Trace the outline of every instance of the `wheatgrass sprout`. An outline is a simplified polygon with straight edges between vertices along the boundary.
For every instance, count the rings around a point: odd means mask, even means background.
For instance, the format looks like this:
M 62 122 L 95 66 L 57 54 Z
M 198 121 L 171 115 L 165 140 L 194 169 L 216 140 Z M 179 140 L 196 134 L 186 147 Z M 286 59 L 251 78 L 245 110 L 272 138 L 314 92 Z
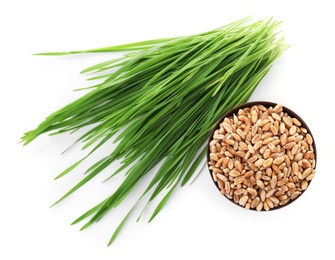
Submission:
M 35 129 L 24 134 L 22 140 L 26 145 L 42 134 L 47 133 L 57 134 L 67 132 L 71 133 L 83 127 L 93 126 L 75 142 L 82 143 L 83 148 L 91 148 L 87 155 L 60 174 L 56 178 L 66 175 L 97 149 L 109 149 L 103 144 L 117 133 L 117 146 L 109 155 L 96 162 L 86 171 L 83 179 L 54 204 L 60 202 L 93 178 L 116 160 L 122 160 L 122 165 L 111 177 L 125 170 L 125 180 L 110 196 L 77 219 L 72 224 L 88 219 L 82 229 L 86 228 L 100 219 L 123 201 L 142 178 L 159 162 L 163 162 L 134 206 L 125 217 L 109 241 L 110 246 L 128 217 L 139 201 L 147 198 L 148 204 L 164 191 L 165 195 L 152 214 L 150 221 L 157 215 L 178 185 L 183 186 L 196 176 L 197 169 L 204 163 L 206 141 L 217 120 L 227 111 L 235 106 L 246 102 L 261 80 L 269 70 L 274 62 L 287 47 L 278 30 L 279 22 L 268 18 L 247 25 L 245 20 L 240 20 L 220 28 L 204 33 L 188 36 L 147 41 L 91 50 L 53 53 L 42 53 L 42 55 L 61 55 L 92 52 L 126 52 L 123 57 L 101 63 L 86 69 L 82 73 L 100 73 L 92 78 L 101 81 L 90 88 L 88 93 L 50 115 Z

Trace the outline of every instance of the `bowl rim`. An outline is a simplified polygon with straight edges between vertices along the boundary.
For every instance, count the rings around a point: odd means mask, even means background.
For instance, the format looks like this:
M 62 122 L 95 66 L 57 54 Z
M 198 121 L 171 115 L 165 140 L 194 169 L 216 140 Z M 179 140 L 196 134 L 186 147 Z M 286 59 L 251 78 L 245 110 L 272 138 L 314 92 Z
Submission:
M 316 146 L 315 139 L 310 129 L 307 124 L 297 113 L 285 106 L 280 103 L 273 102 L 269 101 L 250 101 L 252 102 L 247 102 L 234 107 L 222 115 L 217 121 L 215 125 L 212 129 L 209 136 L 206 149 L 206 160 L 207 168 L 211 177 L 211 178 L 215 185 L 218 189 L 220 191 L 218 184 L 213 178 L 212 172 L 209 168 L 208 164 L 210 160 L 210 155 L 209 157 L 210 151 L 210 143 L 213 139 L 214 132 L 218 129 L 220 124 L 225 118 L 237 113 L 241 109 L 242 109 L 256 105 L 262 105 L 268 108 L 270 107 L 274 107 L 278 104 L 281 104 L 284 112 L 286 112 L 289 116 L 297 118 L 301 122 L 301 126 L 305 128 L 312 137 L 313 141 L 312 145 L 314 150 L 314 155 L 315 165 L 314 169 L 316 169 L 317 161 L 317 151 Z M 307 189 L 302 190 L 301 194 L 296 198 L 283 205 L 278 206 L 270 209 L 269 211 L 271 211 L 283 208 L 289 205 L 293 202 L 300 198 L 303 194 L 309 187 L 312 180 L 310 180 Z M 222 195 L 225 198 L 230 201 L 234 204 L 244 209 L 244 207 L 234 202 L 234 200 Z M 263 209 L 257 212 L 268 212 Z M 254 208 L 250 208 L 249 210 L 258 211 Z

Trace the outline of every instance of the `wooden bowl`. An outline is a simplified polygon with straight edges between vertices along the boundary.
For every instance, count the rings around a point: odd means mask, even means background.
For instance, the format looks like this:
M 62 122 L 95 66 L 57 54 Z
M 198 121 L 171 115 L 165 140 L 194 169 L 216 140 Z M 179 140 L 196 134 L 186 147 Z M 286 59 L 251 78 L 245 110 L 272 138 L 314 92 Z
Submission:
M 210 144 L 213 139 L 214 132 L 220 128 L 220 124 L 224 121 L 225 118 L 229 118 L 235 114 L 237 114 L 240 109 L 250 108 L 255 105 L 262 105 L 267 108 L 271 107 L 274 108 L 277 104 L 272 102 L 264 101 L 256 101 L 254 102 L 249 102 L 236 107 L 232 109 L 226 113 L 220 118 L 211 132 L 208 142 L 207 147 L 207 165 L 211 177 L 215 185 L 219 190 L 221 192 L 218 182 L 214 180 L 214 175 L 213 171 L 209 169 L 210 168 L 208 163 L 211 161 L 210 156 Z M 313 136 L 311 131 L 308 126 L 301 117 L 287 107 L 283 106 L 283 112 L 288 114 L 291 118 L 295 118 L 299 120 L 301 124 L 300 128 L 301 127 L 305 128 L 310 135 L 312 136 L 313 140 L 312 146 L 313 148 L 315 164 L 313 168 L 313 171 L 316 166 L 317 154 L 315 140 Z M 300 195 L 294 199 L 290 199 L 285 205 L 279 205 L 274 207 L 267 210 L 272 210 L 279 209 L 286 206 L 290 204 L 294 201 L 301 197 L 301 196 L 306 190 L 302 190 Z M 234 198 L 229 198 L 224 195 L 222 195 L 232 202 L 238 206 L 242 207 L 240 204 L 234 201 Z M 241 157 L 243 168 L 247 167 L 247 162 L 242 160 Z M 312 180 L 308 180 L 308 188 Z M 248 185 L 242 183 L 246 189 Z M 252 210 L 256 210 L 256 208 L 249 208 Z M 264 207 L 263 209 L 259 211 L 265 211 Z M 262 189 L 257 187 L 255 188 Z M 229 178 L 229 174 L 227 177 Z M 233 155 L 236 156 L 238 155 Z

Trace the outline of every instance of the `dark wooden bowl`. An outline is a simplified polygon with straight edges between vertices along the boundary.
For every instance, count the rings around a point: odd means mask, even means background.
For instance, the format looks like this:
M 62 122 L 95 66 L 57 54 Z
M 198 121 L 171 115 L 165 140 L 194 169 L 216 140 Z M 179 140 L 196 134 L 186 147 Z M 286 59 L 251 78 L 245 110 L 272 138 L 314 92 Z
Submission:
M 265 101 L 255 101 L 253 102 L 249 102 L 236 107 L 232 109 L 226 113 L 220 118 L 211 132 L 208 140 L 207 147 L 207 167 L 209 171 L 211 177 L 216 187 L 220 190 L 218 184 L 213 178 L 212 172 L 209 168 L 208 162 L 210 162 L 210 156 L 209 158 L 210 151 L 209 143 L 214 139 L 213 138 L 214 131 L 220 128 L 220 123 L 227 117 L 229 117 L 236 113 L 241 109 L 242 109 L 256 105 L 262 105 L 267 108 L 270 107 L 275 107 L 277 103 Z M 301 123 L 301 126 L 305 128 L 312 137 L 313 141 L 312 145 L 314 149 L 315 162 L 315 166 L 314 170 L 316 167 L 317 157 L 317 153 L 315 141 L 314 136 L 313 136 L 311 131 L 308 126 L 300 116 L 295 113 L 295 112 L 284 106 L 283 107 L 283 111 L 293 118 L 294 117 L 298 119 Z M 284 205 L 280 205 L 276 207 L 270 209 L 269 211 L 282 208 L 285 207 L 295 201 L 302 196 L 302 195 L 308 188 L 312 180 L 311 180 L 309 181 L 308 182 L 308 186 L 306 190 L 302 190 L 301 194 L 295 199 L 293 199 L 288 202 Z M 235 204 L 243 208 L 245 208 L 244 207 L 236 203 L 235 203 L 233 199 L 230 199 L 223 195 L 221 195 Z M 250 208 L 250 210 L 257 210 L 254 208 Z M 265 211 L 264 208 L 260 211 Z

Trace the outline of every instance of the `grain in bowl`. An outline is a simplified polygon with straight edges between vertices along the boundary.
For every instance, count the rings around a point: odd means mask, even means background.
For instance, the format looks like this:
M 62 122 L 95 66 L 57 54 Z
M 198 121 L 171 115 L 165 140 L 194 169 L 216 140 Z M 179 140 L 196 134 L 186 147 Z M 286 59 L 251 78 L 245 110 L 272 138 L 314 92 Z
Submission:
M 250 102 L 234 109 L 224 115 L 213 129 L 208 145 L 207 153 L 208 165 L 212 178 L 220 193 L 235 203 L 247 209 L 254 209 L 258 211 L 276 209 L 287 205 L 298 198 L 308 187 L 315 175 L 316 159 L 316 149 L 312 134 L 305 122 L 295 113 L 279 104 L 268 102 Z

